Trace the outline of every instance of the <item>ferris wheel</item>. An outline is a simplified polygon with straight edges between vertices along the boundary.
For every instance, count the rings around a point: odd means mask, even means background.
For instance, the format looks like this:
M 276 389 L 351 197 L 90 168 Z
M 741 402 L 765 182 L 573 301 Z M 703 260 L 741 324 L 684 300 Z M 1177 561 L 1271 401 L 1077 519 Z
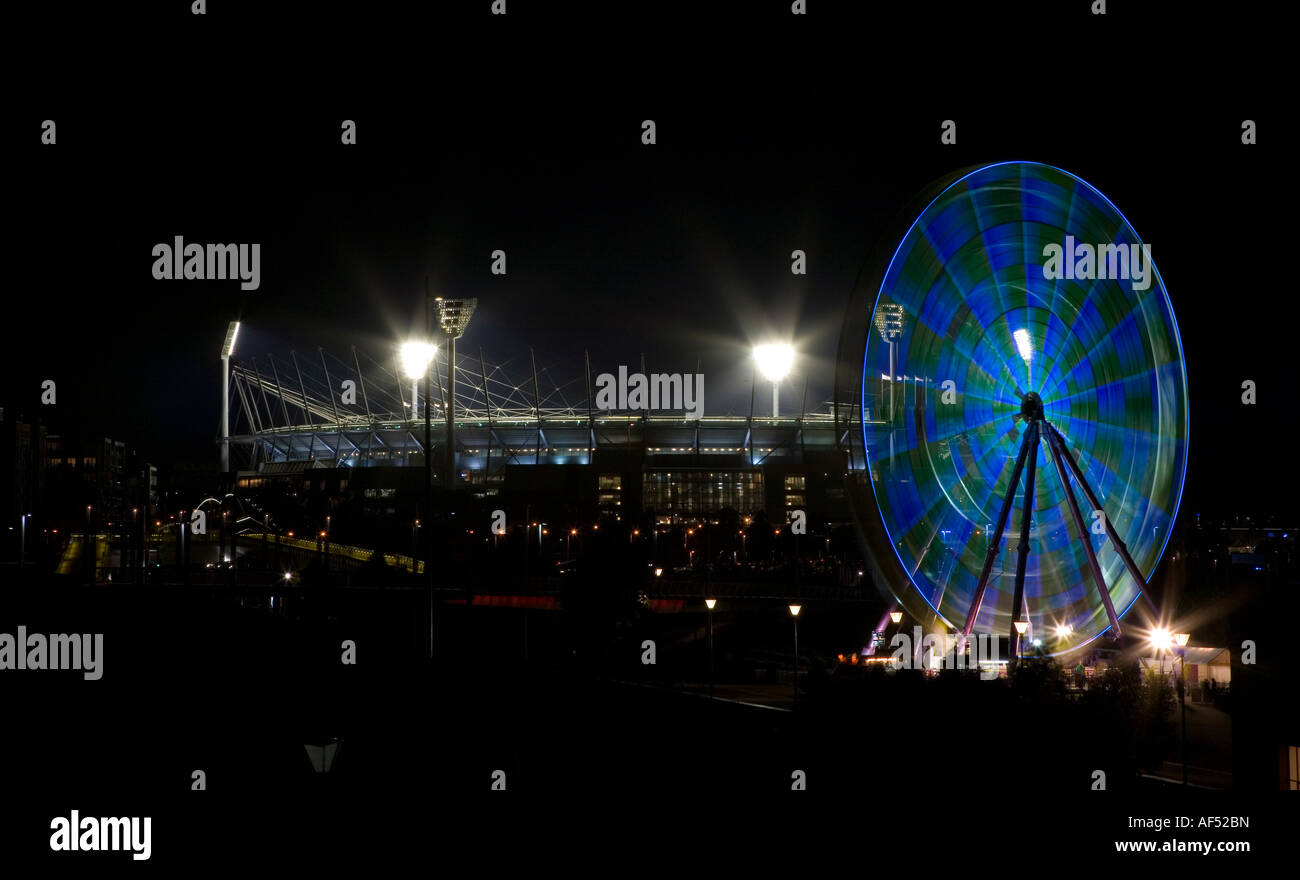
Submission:
M 1189 431 L 1188 395 L 1182 345 L 1168 294 L 1149 252 L 1117 207 L 1086 181 L 1050 165 L 1016 161 L 982 166 L 946 184 L 913 221 L 883 273 L 865 330 L 858 416 L 878 535 L 887 586 L 903 606 L 962 632 L 1009 633 L 1014 653 L 1030 638 L 1050 654 L 1072 651 L 1106 633 L 1121 638 L 1123 616 L 1141 597 L 1169 539 L 1184 485 Z

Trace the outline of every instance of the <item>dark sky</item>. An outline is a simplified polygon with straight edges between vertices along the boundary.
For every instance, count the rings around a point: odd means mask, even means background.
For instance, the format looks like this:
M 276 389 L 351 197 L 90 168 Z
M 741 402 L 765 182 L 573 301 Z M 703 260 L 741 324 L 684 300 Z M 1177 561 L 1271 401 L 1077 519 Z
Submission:
M 685 34 L 658 22 L 674 41 L 635 51 L 625 28 L 589 44 L 579 34 L 535 40 L 527 29 L 537 7 L 519 3 L 509 43 L 461 46 L 460 67 L 438 52 L 425 69 L 404 50 L 405 77 L 359 62 L 297 86 L 267 87 L 227 65 L 186 77 L 163 74 L 186 50 L 171 45 L 156 70 L 125 61 L 116 84 L 99 80 L 35 90 L 23 98 L 25 149 L 10 178 L 15 192 L 3 406 L 33 413 L 43 377 L 59 381 L 59 412 L 41 414 L 57 428 L 74 419 L 167 461 L 215 457 L 219 346 L 228 320 L 242 319 L 241 353 L 382 350 L 415 326 L 426 275 L 437 292 L 480 299 L 465 345 L 499 361 L 537 351 L 538 362 L 579 379 L 585 348 L 597 372 L 646 359 L 651 371 L 705 370 L 707 412 L 746 411 L 749 394 L 748 346 L 772 333 L 793 337 L 802 356 L 782 401 L 793 401 L 806 375 L 811 404 L 830 395 L 837 335 L 857 275 L 888 256 L 911 220 L 900 212 L 927 185 L 963 167 L 1010 158 L 1044 161 L 1077 174 L 1110 197 L 1148 243 L 1168 287 L 1185 345 L 1193 407 L 1188 499 L 1231 505 L 1273 505 L 1282 493 L 1273 456 L 1249 445 L 1290 434 L 1291 293 L 1268 266 L 1290 261 L 1273 216 L 1291 198 L 1282 167 L 1281 104 L 1250 80 L 1226 81 L 1201 70 L 1179 82 L 1149 60 L 1113 56 L 1151 76 L 1108 76 L 1107 56 L 1070 48 L 1078 30 L 1059 33 L 1059 53 L 1087 60 L 1070 68 L 1040 51 L 1015 73 L 1013 58 L 975 59 L 972 45 L 1009 51 L 1023 43 L 995 28 L 970 45 L 954 33 L 891 32 L 883 20 L 817 21 L 804 40 L 790 36 L 784 20 L 741 40 L 720 18 Z M 246 294 L 233 282 L 162 282 L 151 278 L 151 247 L 178 234 L 197 242 L 261 242 L 262 287 Z M 58 119 L 59 145 L 42 149 L 33 133 L 47 116 Z M 266 34 L 240 51 L 272 64 L 275 42 Z M 342 118 L 358 121 L 358 146 L 337 145 Z M 808 252 L 808 276 L 791 276 L 788 257 L 795 247 Z M 1261 144 L 1239 144 L 1240 120 L 1259 121 Z M 498 247 L 508 252 L 509 275 L 490 275 L 489 254 Z M 1260 404 L 1239 406 L 1240 381 L 1258 381 Z M 940 120 L 958 120 L 958 145 L 939 145 Z M 640 145 L 640 121 L 657 121 L 658 144 Z M 371 21 L 357 33 L 370 44 L 385 30 Z M 476 40 L 478 21 L 456 20 Z M 333 43 L 308 47 L 327 58 Z

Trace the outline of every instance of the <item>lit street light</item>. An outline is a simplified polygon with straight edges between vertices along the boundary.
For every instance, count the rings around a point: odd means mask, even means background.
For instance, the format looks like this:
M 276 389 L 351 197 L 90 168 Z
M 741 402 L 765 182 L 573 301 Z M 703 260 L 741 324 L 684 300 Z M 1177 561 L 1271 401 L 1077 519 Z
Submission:
M 712 598 L 705 598 L 707 621 L 708 646 L 709 664 L 709 693 L 711 702 L 714 697 L 714 667 L 713 650 L 712 611 L 716 605 L 716 599 Z
M 779 416 L 779 384 L 789 373 L 793 363 L 794 351 L 789 344 L 767 344 L 756 346 L 753 350 L 754 362 L 764 378 L 773 383 L 773 419 Z
M 801 609 L 801 605 L 791 603 L 788 607 L 793 620 L 794 630 L 794 646 L 793 699 L 795 707 L 797 707 L 798 693 L 797 681 L 798 675 L 798 619 Z

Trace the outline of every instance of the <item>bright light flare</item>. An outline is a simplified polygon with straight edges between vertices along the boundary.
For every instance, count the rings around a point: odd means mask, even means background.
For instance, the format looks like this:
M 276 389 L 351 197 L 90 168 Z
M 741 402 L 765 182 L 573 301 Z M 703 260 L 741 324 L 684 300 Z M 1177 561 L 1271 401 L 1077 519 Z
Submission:
M 1028 331 L 1022 328 L 1014 331 L 1013 336 L 1018 351 L 1023 360 L 1027 362 L 1031 361 L 1033 356 L 1034 351 Z
M 399 355 L 403 369 L 408 379 L 418 379 L 423 378 L 428 367 L 437 353 L 437 346 L 424 342 L 412 341 L 401 344 Z
M 1151 647 L 1157 650 L 1167 650 L 1171 645 L 1173 641 L 1173 637 L 1169 630 L 1160 628 L 1150 632 L 1149 642 Z
M 778 382 L 788 374 L 793 364 L 794 356 L 794 348 L 787 344 L 766 344 L 757 346 L 753 350 L 754 362 L 762 376 L 769 381 Z

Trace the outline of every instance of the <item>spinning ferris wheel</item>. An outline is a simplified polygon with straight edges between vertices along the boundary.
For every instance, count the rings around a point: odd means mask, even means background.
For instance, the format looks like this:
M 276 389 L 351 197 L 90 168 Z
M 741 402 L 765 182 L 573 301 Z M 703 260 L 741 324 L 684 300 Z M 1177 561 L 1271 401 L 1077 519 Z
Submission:
M 1035 162 L 1005 162 L 976 169 L 948 184 L 912 222 L 879 282 L 862 352 L 858 417 L 876 522 L 864 524 L 879 537 L 873 554 L 893 595 L 920 620 L 927 616 L 962 632 L 1010 633 L 1014 652 L 1021 638 L 1035 638 L 1052 654 L 1073 650 L 1106 633 L 1121 638 L 1125 613 L 1141 598 L 1170 537 L 1184 484 L 1189 430 L 1188 396 L 1182 345 L 1165 285 L 1132 226 L 1103 194 L 1071 173 Z

